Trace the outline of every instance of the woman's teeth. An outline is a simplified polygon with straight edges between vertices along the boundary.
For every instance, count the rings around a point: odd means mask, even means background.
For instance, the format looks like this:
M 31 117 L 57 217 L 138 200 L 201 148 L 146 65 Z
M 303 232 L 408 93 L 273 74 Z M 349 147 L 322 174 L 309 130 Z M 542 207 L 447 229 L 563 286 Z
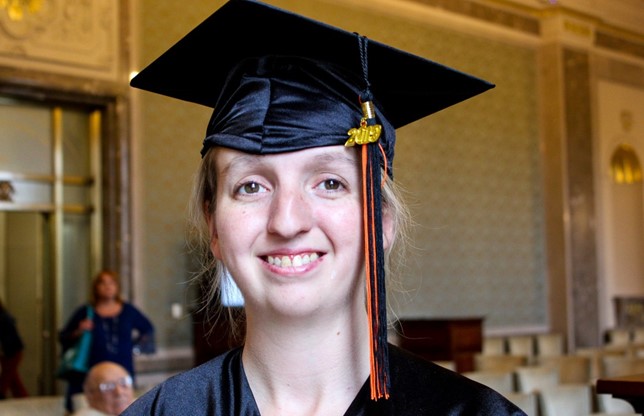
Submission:
M 275 266 L 280 267 L 297 267 L 308 264 L 318 259 L 319 257 L 317 253 L 312 253 L 308 254 L 300 254 L 292 256 L 267 256 L 268 263 Z

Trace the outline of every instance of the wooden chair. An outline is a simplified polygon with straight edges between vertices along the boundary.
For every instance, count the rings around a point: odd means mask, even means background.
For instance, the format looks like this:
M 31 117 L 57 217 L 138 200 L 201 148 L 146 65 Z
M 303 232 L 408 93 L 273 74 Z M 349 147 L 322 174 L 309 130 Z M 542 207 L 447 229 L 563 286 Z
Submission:
M 530 366 L 526 367 L 520 367 L 515 370 L 517 385 L 517 391 L 523 393 L 537 393 L 545 389 L 559 385 L 559 374 L 556 368 L 540 366 Z
M 475 371 L 493 371 L 502 372 L 513 371 L 518 367 L 527 365 L 527 356 L 507 355 L 492 355 L 476 354 L 474 357 L 475 365 Z
M 537 399 L 537 395 L 534 393 L 521 393 L 516 392 L 512 393 L 503 394 L 507 399 L 518 407 L 525 412 L 527 416 L 539 416 Z
M 532 364 L 535 354 L 534 341 L 534 337 L 530 335 L 518 335 L 516 336 L 511 336 L 507 338 L 508 347 L 508 351 L 510 355 L 521 355 L 526 356 L 528 360 L 528 364 Z
M 559 382 L 562 384 L 578 384 L 591 383 L 593 379 L 592 374 L 591 358 L 589 356 L 575 355 L 562 355 L 560 356 L 546 356 L 537 358 L 537 364 L 544 367 L 554 368 L 558 371 L 559 377 Z
M 637 327 L 632 330 L 632 343 L 638 345 L 644 345 L 644 327 Z
M 21 415 L 38 416 L 65 415 L 64 400 L 63 396 L 36 396 L 32 397 L 0 400 L 0 415 L 7 416 L 16 416 Z
M 462 375 L 489 387 L 498 392 L 504 395 L 506 394 L 515 392 L 514 379 L 514 373 L 511 371 L 473 371 L 461 373 Z
M 536 350 L 536 355 L 540 357 L 547 356 L 562 356 L 565 352 L 563 335 L 559 333 L 548 333 L 546 334 L 538 334 L 535 336 Z
M 603 372 L 603 367 L 602 363 L 603 357 L 610 356 L 626 357 L 626 350 L 622 348 L 590 348 L 583 348 L 576 350 L 574 355 L 590 357 L 591 363 L 591 379 L 595 380 L 601 377 Z
M 597 410 L 603 414 L 612 415 L 620 414 L 618 415 L 624 415 L 628 414 L 635 415 L 635 411 L 631 404 L 624 400 L 615 398 L 608 394 L 596 394 L 597 404 Z
M 484 337 L 482 345 L 482 354 L 487 355 L 503 355 L 507 353 L 506 345 L 506 341 L 504 337 L 498 337 Z
M 618 356 L 613 356 L 610 355 L 602 357 L 602 377 L 617 377 L 644 373 L 644 358 L 640 357 Z
M 589 385 L 560 385 L 544 389 L 538 394 L 541 412 L 541 416 L 588 416 L 592 411 L 592 402 L 591 389 Z
M 606 331 L 607 345 L 620 346 L 628 346 L 631 342 L 631 332 L 629 329 L 621 328 L 614 328 Z

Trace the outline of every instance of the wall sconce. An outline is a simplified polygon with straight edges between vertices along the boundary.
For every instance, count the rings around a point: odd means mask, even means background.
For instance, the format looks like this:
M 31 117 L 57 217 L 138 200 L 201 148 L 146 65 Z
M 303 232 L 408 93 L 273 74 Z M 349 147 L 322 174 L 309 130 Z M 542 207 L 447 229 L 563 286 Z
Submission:
M 642 183 L 642 168 L 638 157 L 634 148 L 626 144 L 620 144 L 613 153 L 610 164 L 611 172 L 611 176 L 614 182 L 620 184 L 627 184 Z
M 25 10 L 31 14 L 35 14 L 41 10 L 44 0 L 0 0 L 0 8 L 5 10 L 10 20 L 15 21 L 20 21 L 24 18 Z

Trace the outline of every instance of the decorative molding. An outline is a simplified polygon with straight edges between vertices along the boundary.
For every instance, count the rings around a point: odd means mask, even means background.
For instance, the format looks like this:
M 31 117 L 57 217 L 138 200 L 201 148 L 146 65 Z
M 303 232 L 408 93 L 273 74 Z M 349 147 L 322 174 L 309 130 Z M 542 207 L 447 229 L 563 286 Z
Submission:
M 508 9 L 504 9 L 468 0 L 410 0 L 410 1 L 428 6 L 443 9 L 458 14 L 497 25 L 523 32 L 535 35 L 539 34 L 541 30 L 539 21 L 534 17 L 527 15 L 516 13 Z
M 49 0 L 44 2 L 41 10 L 33 14 L 26 14 L 22 20 L 11 20 L 6 13 L 0 13 L 0 65 L 77 76 L 82 76 L 110 80 L 117 80 L 119 60 L 119 2 L 105 0 Z
M 557 9 L 544 14 L 542 19 L 543 27 L 543 39 L 548 42 L 560 42 L 569 45 L 589 49 L 593 47 L 595 36 L 595 22 L 571 15 L 560 9 Z
M 545 40 L 558 40 L 570 45 L 589 48 L 596 47 L 644 59 L 644 34 L 636 31 L 629 26 L 618 28 L 614 23 L 616 19 L 629 15 L 627 5 L 623 5 L 618 15 L 607 16 L 600 10 L 594 11 L 582 2 L 571 3 L 567 2 L 565 7 L 556 3 L 548 4 L 539 4 L 535 1 L 531 6 L 526 6 L 525 2 L 513 0 L 496 0 L 485 3 L 468 0 L 407 0 L 411 3 L 438 9 L 527 34 L 540 36 Z M 631 5 L 633 16 L 644 15 L 641 10 Z
M 620 52 L 640 58 L 644 58 L 644 39 L 637 41 L 629 39 L 602 29 L 597 29 L 595 36 L 595 45 L 598 47 L 608 49 L 614 52 Z

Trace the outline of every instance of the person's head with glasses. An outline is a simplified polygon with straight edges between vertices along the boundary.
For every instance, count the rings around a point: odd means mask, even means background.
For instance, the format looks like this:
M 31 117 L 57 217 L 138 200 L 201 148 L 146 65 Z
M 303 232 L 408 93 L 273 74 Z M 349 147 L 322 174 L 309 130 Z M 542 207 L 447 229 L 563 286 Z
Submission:
M 125 368 L 118 364 L 106 361 L 94 365 L 90 370 L 84 384 L 84 392 L 90 408 L 94 409 L 109 415 L 118 415 L 128 407 L 134 399 L 132 378 Z

